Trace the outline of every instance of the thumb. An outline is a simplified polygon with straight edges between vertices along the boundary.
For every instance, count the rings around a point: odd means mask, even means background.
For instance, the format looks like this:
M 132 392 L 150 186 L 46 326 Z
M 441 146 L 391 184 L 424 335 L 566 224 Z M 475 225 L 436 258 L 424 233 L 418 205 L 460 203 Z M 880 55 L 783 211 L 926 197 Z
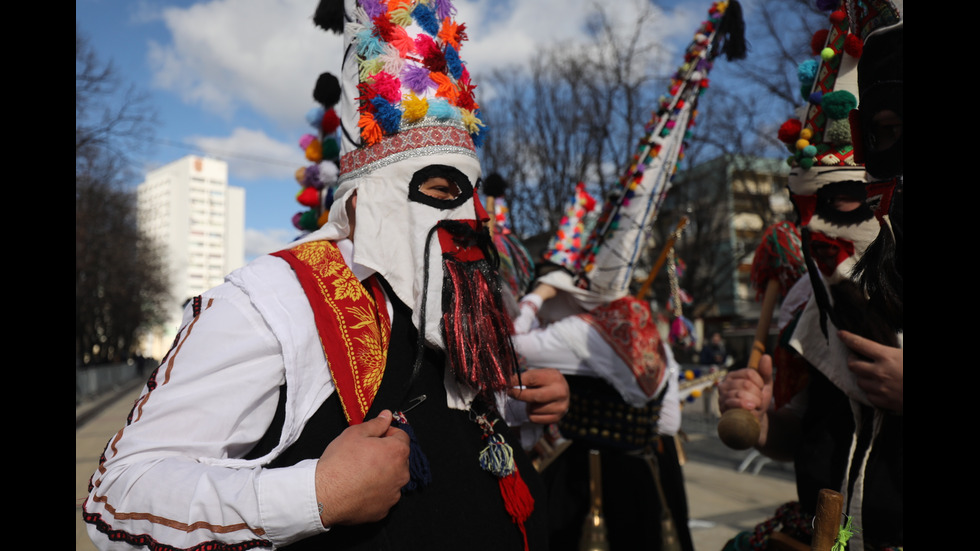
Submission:
M 772 373 L 773 369 L 772 364 L 772 356 L 767 354 L 762 356 L 758 368 L 758 372 L 762 379 L 764 384 L 768 385 L 772 383 Z
M 391 411 L 386 409 L 379 413 L 379 414 L 376 418 L 363 422 L 361 425 L 366 436 L 373 437 L 380 437 L 386 434 L 387 431 L 391 425 L 392 417 Z

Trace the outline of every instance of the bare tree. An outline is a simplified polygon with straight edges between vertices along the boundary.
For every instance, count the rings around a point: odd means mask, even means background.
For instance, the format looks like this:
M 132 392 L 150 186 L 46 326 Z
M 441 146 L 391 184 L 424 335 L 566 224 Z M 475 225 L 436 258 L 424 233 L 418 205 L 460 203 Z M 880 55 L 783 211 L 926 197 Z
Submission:
M 815 9 L 807 0 L 763 0 L 745 26 L 753 48 L 746 59 L 735 63 L 718 64 L 712 72 L 712 86 L 699 102 L 699 118 L 693 139 L 687 144 L 686 159 L 654 228 L 655 246 L 649 253 L 654 257 L 682 215 L 691 220 L 675 246 L 677 256 L 687 264 L 680 284 L 695 301 L 684 309 L 687 317 L 730 318 L 732 311 L 718 311 L 721 304 L 734 304 L 737 279 L 732 277 L 754 252 L 764 228 L 794 215 L 772 203 L 774 199 L 789 200 L 785 188 L 787 167 L 781 161 L 791 155 L 777 138 L 778 127 L 802 104 L 804 93 L 796 76 L 799 63 L 812 56 L 810 38 L 816 30 L 827 27 L 827 14 Z M 755 216 L 750 231 L 732 221 L 736 213 Z M 657 297 L 665 300 L 668 295 L 667 281 L 665 277 L 656 280 L 655 290 Z
M 587 34 L 592 37 L 588 43 L 559 44 L 545 50 L 524 69 L 512 67 L 496 71 L 483 81 L 493 97 L 482 108 L 491 132 L 483 152 L 485 167 L 505 176 L 511 184 L 507 196 L 512 214 L 512 227 L 518 235 L 527 236 L 556 229 L 577 182 L 584 181 L 595 196 L 604 196 L 614 188 L 629 159 L 629 154 L 660 88 L 654 85 L 663 65 L 663 48 L 651 37 L 655 11 L 646 2 L 628 32 L 623 32 L 610 18 L 604 6 L 596 5 Z
M 134 177 L 130 167 L 130 154 L 143 143 L 154 118 L 144 99 L 131 88 L 123 90 L 112 65 L 100 62 L 76 24 L 76 360 L 79 365 L 119 361 L 127 358 L 136 346 L 139 330 L 159 320 L 159 312 L 168 288 L 160 259 L 151 242 L 140 233 L 137 226 L 134 194 L 127 185 Z
M 484 149 L 485 166 L 504 175 L 512 183 L 507 195 L 514 232 L 526 238 L 555 230 L 576 182 L 585 181 L 590 191 L 604 199 L 616 188 L 658 97 L 666 88 L 666 77 L 679 60 L 665 59 L 651 24 L 653 9 L 646 9 L 631 27 L 617 26 L 602 8 L 596 6 L 588 42 L 556 45 L 522 68 L 507 68 L 482 79 L 493 97 L 483 107 L 491 132 Z M 718 303 L 732 300 L 732 275 L 743 260 L 754 251 L 758 234 L 733 230 L 733 212 L 751 212 L 758 218 L 754 226 L 764 228 L 780 220 L 786 213 L 772 207 L 770 194 L 749 191 L 768 185 L 779 191 L 785 181 L 770 181 L 772 174 L 757 172 L 759 159 L 769 160 L 766 170 L 773 171 L 789 153 L 776 137 L 779 124 L 793 116 L 802 99 L 796 67 L 812 54 L 809 41 L 814 32 L 827 26 L 827 16 L 806 0 L 762 0 L 745 20 L 746 36 L 751 47 L 747 58 L 738 62 L 717 61 L 711 72 L 711 86 L 698 102 L 698 116 L 674 185 L 652 231 L 653 246 L 638 273 L 651 266 L 682 215 L 691 219 L 675 249 L 688 266 L 680 284 L 696 301 L 684 310 L 688 317 L 717 314 Z M 737 188 L 726 188 L 710 177 L 711 162 L 721 158 L 726 177 L 736 180 Z M 655 291 L 659 301 L 667 300 L 666 277 L 658 277 Z

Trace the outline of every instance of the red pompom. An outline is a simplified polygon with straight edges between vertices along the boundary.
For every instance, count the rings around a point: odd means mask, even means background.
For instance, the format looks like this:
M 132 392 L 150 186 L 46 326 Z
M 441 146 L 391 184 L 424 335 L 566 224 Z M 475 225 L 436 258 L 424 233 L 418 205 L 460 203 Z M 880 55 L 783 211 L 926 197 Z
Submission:
M 845 20 L 846 15 L 843 10 L 836 10 L 830 14 L 830 20 L 835 26 Z
M 301 204 L 308 207 L 316 207 L 319 203 L 319 192 L 314 188 L 310 187 L 306 187 L 297 194 L 297 201 Z
M 826 43 L 830 31 L 826 29 L 820 29 L 812 35 L 810 46 L 812 55 L 819 55 Z
M 859 58 L 863 51 L 863 42 L 857 35 L 850 34 L 845 38 L 844 47 L 844 51 L 852 57 Z
M 334 109 L 330 109 L 325 112 L 321 121 L 321 129 L 324 134 L 333 134 L 339 126 L 340 122 L 339 118 Z
M 799 136 L 802 126 L 801 122 L 796 118 L 788 120 L 782 124 L 778 132 L 778 139 L 785 143 L 792 143 L 796 141 Z

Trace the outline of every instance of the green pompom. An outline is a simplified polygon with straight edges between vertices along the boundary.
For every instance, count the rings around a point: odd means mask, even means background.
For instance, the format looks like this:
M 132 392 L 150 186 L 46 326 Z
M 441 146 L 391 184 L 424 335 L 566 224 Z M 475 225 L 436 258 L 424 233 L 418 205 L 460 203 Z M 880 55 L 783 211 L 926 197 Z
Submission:
M 847 144 L 851 144 L 851 129 L 848 120 L 844 119 L 838 120 L 828 120 L 824 132 L 824 141 L 837 145 Z
M 821 107 L 824 113 L 828 118 L 835 119 L 847 119 L 849 112 L 856 108 L 858 104 L 856 97 L 851 92 L 844 90 L 840 90 L 824 94 L 821 103 Z
M 302 229 L 306 230 L 313 231 L 319 228 L 318 223 L 318 218 L 317 214 L 315 210 L 311 209 L 303 213 L 300 219 L 300 225 Z

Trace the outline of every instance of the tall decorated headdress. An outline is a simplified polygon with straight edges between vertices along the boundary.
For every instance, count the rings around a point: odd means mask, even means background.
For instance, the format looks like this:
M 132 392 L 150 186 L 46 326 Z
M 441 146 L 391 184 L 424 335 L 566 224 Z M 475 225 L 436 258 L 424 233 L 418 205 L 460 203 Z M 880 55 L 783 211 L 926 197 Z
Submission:
M 480 115 L 468 69 L 459 56 L 467 37 L 465 24 L 455 21 L 455 8 L 449 0 L 321 0 L 313 19 L 320 28 L 344 34 L 344 56 L 337 105 L 333 106 L 339 117 L 340 169 L 327 231 L 342 237 L 349 232 L 345 203 L 356 192 L 357 198 L 354 261 L 382 274 L 396 296 L 413 310 L 413 321 L 431 345 L 444 347 L 438 316 L 425 322 L 424 295 L 437 299 L 428 315 L 436 316 L 442 287 L 441 251 L 429 251 L 432 242 L 452 238 L 427 235 L 435 224 L 446 219 L 463 220 L 475 226 L 487 216 L 474 191 L 482 175 L 476 149 L 487 133 Z M 458 186 L 459 195 L 447 203 L 428 199 L 417 190 L 420 183 L 430 177 L 445 177 Z M 418 279 L 426 263 L 433 267 L 433 276 L 426 281 Z
M 574 193 L 570 199 L 555 235 L 550 239 L 546 248 L 542 253 L 542 258 L 564 268 L 573 274 L 577 272 L 580 262 L 580 258 L 586 244 L 590 224 L 589 219 L 597 205 L 597 201 L 586 189 L 584 182 L 580 182 L 576 184 Z
M 449 375 L 446 379 L 447 406 L 468 411 L 483 430 L 488 447 L 474 460 L 499 480 L 504 505 L 521 532 L 534 504 L 505 439 L 493 429 L 497 400 L 510 385 L 510 375 L 517 373 L 517 361 L 510 338 L 511 321 L 505 311 L 495 249 L 486 226 L 489 219 L 476 190 L 483 174 L 476 150 L 486 136 L 469 71 L 459 55 L 467 38 L 466 27 L 455 19 L 456 10 L 450 0 L 320 0 L 313 22 L 324 29 L 344 34 L 344 55 L 339 84 L 340 173 L 328 221 L 307 239 L 337 239 L 352 236 L 354 264 L 374 271 L 391 294 L 409 308 L 418 336 L 413 373 L 419 373 L 425 346 L 444 351 Z
M 708 12 L 708 19 L 702 22 L 685 52 L 684 61 L 672 77 L 668 93 L 662 97 L 645 128 L 629 168 L 620 180 L 621 189 L 615 199 L 607 203 L 588 240 L 577 266 L 577 273 L 587 281 L 592 291 L 611 298 L 618 298 L 628 294 L 633 272 L 642 252 L 651 226 L 670 187 L 670 182 L 683 153 L 684 144 L 694 124 L 699 96 L 709 87 L 708 75 L 716 58 L 723 54 L 730 60 L 743 58 L 745 54 L 744 27 L 740 5 L 736 0 L 714 2 Z
M 828 315 L 836 327 L 842 328 L 840 317 L 845 310 L 866 301 L 853 281 L 854 267 L 881 231 L 882 217 L 888 212 L 895 187 L 895 181 L 874 181 L 868 178 L 864 165 L 856 158 L 849 115 L 859 104 L 857 68 L 865 48 L 864 40 L 853 32 L 845 2 L 839 1 L 827 6 L 829 28 L 816 32 L 810 41 L 813 57 L 801 64 L 798 70 L 804 104 L 799 111 L 799 116 L 790 119 L 780 127 L 779 137 L 791 152 L 788 185 L 797 214 L 807 267 L 814 289 L 813 299 L 819 307 L 821 328 L 826 332 L 826 322 Z

